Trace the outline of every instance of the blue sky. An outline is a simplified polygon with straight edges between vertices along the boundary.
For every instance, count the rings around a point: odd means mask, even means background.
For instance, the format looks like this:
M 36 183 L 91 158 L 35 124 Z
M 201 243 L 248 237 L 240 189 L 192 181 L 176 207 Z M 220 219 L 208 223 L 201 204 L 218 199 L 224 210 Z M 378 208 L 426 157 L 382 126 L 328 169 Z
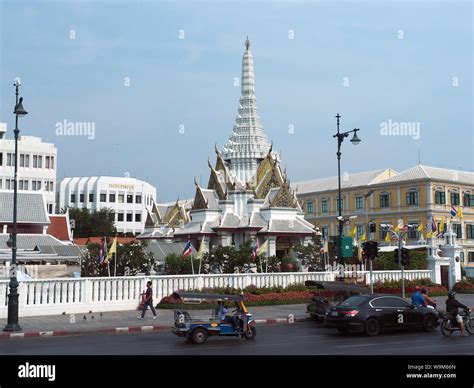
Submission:
M 341 130 L 360 128 L 361 143 L 356 147 L 344 141 L 341 169 L 350 173 L 386 167 L 402 170 L 418 163 L 418 149 L 423 164 L 473 171 L 473 6 L 471 2 L 375 2 L 283 1 L 237 2 L 25 1 L 1 1 L 1 122 L 7 122 L 10 136 L 13 123 L 14 77 L 21 76 L 24 105 L 30 114 L 21 120 L 21 133 L 40 137 L 58 147 L 58 176 L 121 175 L 127 172 L 136 177 L 147 180 L 157 187 L 159 202 L 192 197 L 194 193 L 193 176 L 205 186 L 209 175 L 206 158 L 214 159 L 214 143 L 221 147 L 230 135 L 236 115 L 240 88 L 234 85 L 234 78 L 239 77 L 245 37 L 250 36 L 255 64 L 257 101 L 264 128 L 278 150 L 292 182 L 336 175 L 335 113 L 341 113 Z M 85 136 L 57 136 L 55 124 L 62 121 L 95 123 L 95 138 L 91 141 Z M 421 136 L 381 136 L 381 124 L 390 121 L 419 123 Z M 185 39 L 179 39 L 179 30 L 184 31 Z M 184 134 L 179 132 L 180 125 L 184 125 Z M 72 29 L 76 39 L 70 39 Z

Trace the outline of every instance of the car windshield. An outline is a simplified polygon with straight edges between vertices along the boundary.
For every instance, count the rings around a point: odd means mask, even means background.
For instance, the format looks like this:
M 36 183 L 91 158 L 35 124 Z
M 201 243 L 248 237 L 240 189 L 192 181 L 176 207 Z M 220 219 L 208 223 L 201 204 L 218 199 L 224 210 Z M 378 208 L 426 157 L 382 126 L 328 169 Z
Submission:
M 344 306 L 351 307 L 361 306 L 367 300 L 365 297 L 359 296 L 354 296 L 352 297 L 351 297 L 341 303 L 340 302 L 340 306 Z

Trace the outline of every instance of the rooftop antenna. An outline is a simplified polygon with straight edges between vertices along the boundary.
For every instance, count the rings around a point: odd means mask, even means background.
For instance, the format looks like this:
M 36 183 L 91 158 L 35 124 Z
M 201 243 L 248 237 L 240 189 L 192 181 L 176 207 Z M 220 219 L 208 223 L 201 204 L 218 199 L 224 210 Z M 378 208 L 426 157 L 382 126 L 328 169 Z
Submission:
M 418 147 L 418 164 L 421 165 L 421 161 L 420 150 Z

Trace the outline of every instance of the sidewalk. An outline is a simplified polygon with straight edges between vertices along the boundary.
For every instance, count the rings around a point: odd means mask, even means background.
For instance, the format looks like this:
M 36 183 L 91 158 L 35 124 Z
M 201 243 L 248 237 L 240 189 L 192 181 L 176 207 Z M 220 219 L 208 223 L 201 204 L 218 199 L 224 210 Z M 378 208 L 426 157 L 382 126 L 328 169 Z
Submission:
M 154 320 L 151 311 L 147 311 L 145 318 L 141 320 L 137 319 L 141 312 L 137 310 L 113 312 L 94 312 L 85 314 L 42 316 L 21 318 L 21 310 L 19 322 L 23 331 L 14 333 L 0 332 L 0 339 L 32 337 L 44 337 L 78 335 L 105 334 L 128 332 L 167 331 L 173 325 L 174 319 L 173 310 L 167 309 L 160 310 L 156 309 L 158 317 Z M 306 309 L 305 303 L 295 305 L 259 306 L 249 308 L 257 324 L 287 323 L 289 315 L 293 314 L 295 321 L 309 320 L 309 315 L 305 313 Z M 195 310 L 197 316 L 209 316 L 210 310 Z M 3 328 L 7 324 L 7 319 L 0 319 L 0 327 Z

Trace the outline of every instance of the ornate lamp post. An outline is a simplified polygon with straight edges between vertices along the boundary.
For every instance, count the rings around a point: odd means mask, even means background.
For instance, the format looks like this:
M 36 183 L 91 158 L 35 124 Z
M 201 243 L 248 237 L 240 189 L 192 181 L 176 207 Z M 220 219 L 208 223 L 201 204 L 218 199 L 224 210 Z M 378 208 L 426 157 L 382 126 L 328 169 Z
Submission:
M 18 323 L 18 314 L 19 300 L 16 261 L 17 255 L 17 181 L 18 159 L 18 141 L 19 135 L 18 118 L 26 115 L 27 113 L 24 109 L 22 104 L 23 98 L 19 96 L 19 90 L 20 82 L 17 80 L 14 85 L 15 87 L 16 100 L 14 112 L 15 116 L 15 127 L 14 132 L 15 142 L 14 165 L 14 183 L 13 206 L 13 229 L 9 240 L 12 250 L 12 263 L 10 273 L 10 280 L 9 287 L 10 291 L 8 297 L 8 315 L 7 324 L 3 330 L 6 331 L 20 331 L 21 329 Z
M 340 122 L 340 117 L 339 113 L 335 116 L 337 120 L 337 133 L 332 137 L 337 139 L 337 144 L 338 174 L 338 196 L 337 200 L 338 214 L 339 228 L 338 239 L 339 243 L 338 248 L 338 262 L 343 265 L 342 256 L 342 242 L 344 219 L 342 216 L 342 209 L 341 186 L 341 174 L 340 170 L 341 150 L 341 146 L 344 138 L 348 137 L 350 133 L 354 133 L 352 139 L 350 140 L 352 144 L 356 145 L 360 143 L 360 139 L 357 135 L 358 128 L 345 132 L 341 133 L 339 128 Z

